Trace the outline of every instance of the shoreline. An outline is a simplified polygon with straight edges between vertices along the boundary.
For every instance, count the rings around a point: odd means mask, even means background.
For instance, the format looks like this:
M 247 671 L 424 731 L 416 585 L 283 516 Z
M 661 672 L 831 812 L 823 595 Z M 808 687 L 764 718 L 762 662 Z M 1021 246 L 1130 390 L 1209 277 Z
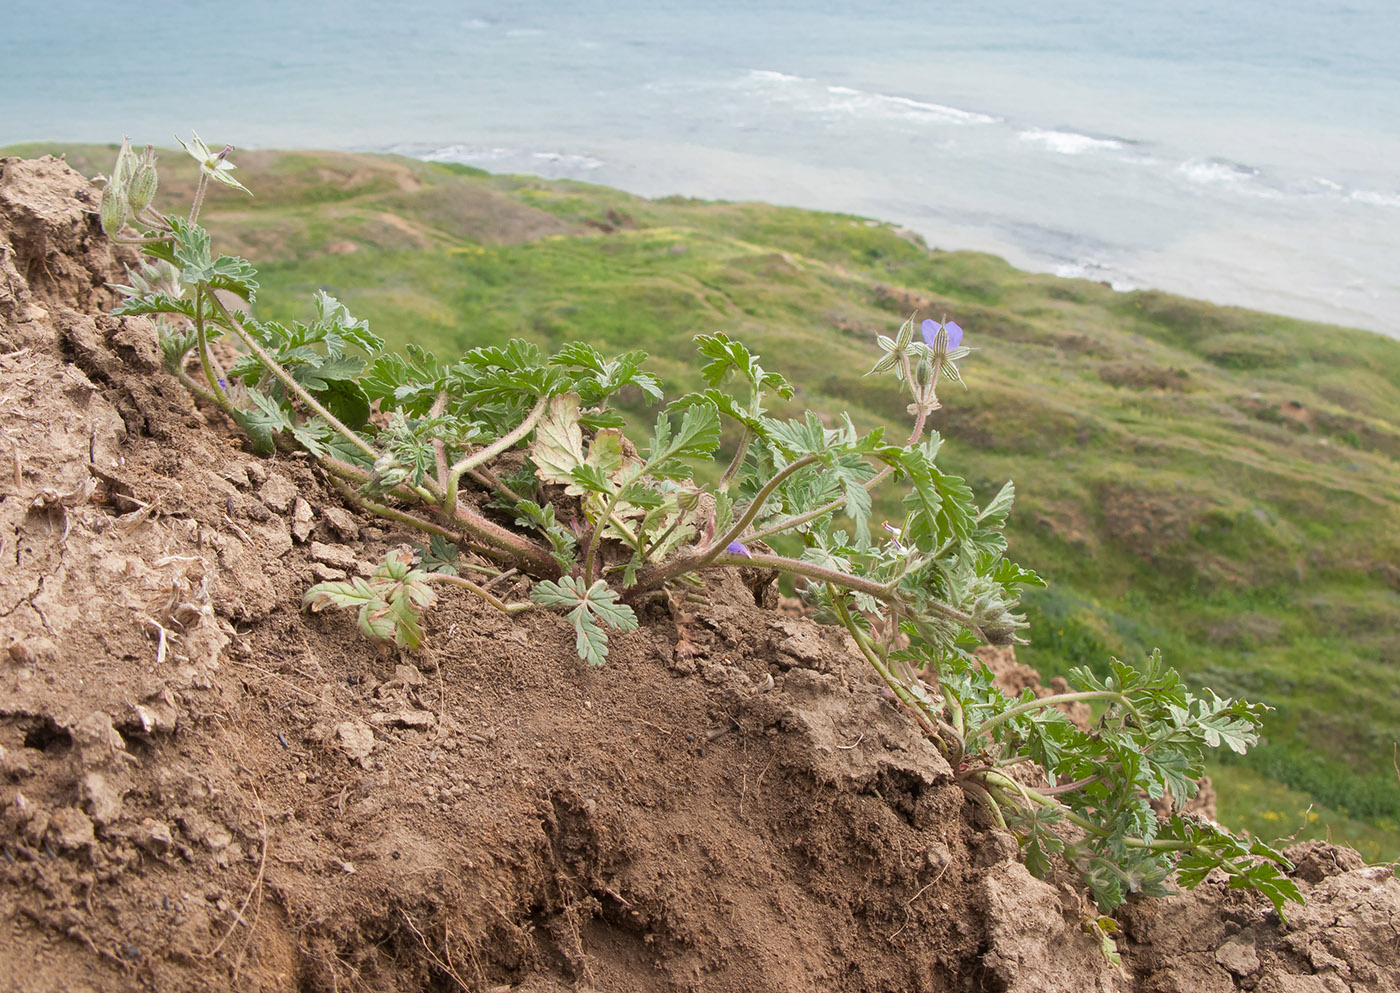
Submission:
M 757 203 L 812 212 L 848 214 L 878 224 L 908 231 L 922 238 L 928 249 L 948 252 L 969 251 L 993 256 L 1026 273 L 1088 280 L 1120 292 L 1157 291 L 1216 306 L 1239 309 L 1277 317 L 1360 330 L 1400 342 L 1400 324 L 1386 324 L 1383 314 L 1345 309 L 1281 285 L 1244 291 L 1226 286 L 1215 292 L 1195 281 L 1189 272 L 1173 273 L 1171 266 L 1138 273 L 1088 257 L 1034 252 L 997 235 L 995 226 L 981 227 L 941 221 L 928 217 L 900 217 L 856 196 L 837 203 L 811 192 L 811 176 L 787 190 L 809 191 L 809 196 L 786 196 L 770 176 L 750 174 L 745 183 L 757 187 L 753 196 L 726 179 L 703 181 L 680 158 L 668 181 L 634 163 L 623 167 L 583 153 L 528 153 L 540 161 L 540 168 L 493 169 L 433 152 L 426 143 L 354 147 L 325 149 L 287 149 L 247 145 L 240 151 L 262 155 L 284 154 L 397 156 L 415 161 L 461 165 L 499 176 L 522 175 L 549 181 L 580 182 L 655 201 L 671 197 L 735 203 Z M 37 141 L 0 146 L 0 154 L 36 155 L 46 152 L 118 147 L 88 143 Z M 180 155 L 179 150 L 162 149 L 162 155 Z M 1217 277 L 1230 270 L 1214 266 Z M 501 161 L 514 161 L 499 149 Z M 1243 271 L 1237 258 L 1234 273 Z M 732 177 L 732 168 L 720 173 Z

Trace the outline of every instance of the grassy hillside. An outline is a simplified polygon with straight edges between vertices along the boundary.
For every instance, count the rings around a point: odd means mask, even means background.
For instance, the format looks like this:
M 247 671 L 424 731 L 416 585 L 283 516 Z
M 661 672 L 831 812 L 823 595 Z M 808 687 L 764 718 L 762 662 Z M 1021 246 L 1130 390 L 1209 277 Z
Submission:
M 746 204 L 640 199 L 615 190 L 392 158 L 322 153 L 250 153 L 236 159 L 256 198 L 217 189 L 204 216 L 222 250 L 246 254 L 262 271 L 261 315 L 303 315 L 311 291 L 324 286 L 395 345 L 412 341 L 444 354 L 521 335 L 549 347 L 579 337 L 606 349 L 647 348 L 671 393 L 697 385 L 690 336 L 717 328 L 742 338 L 802 388 L 794 404 L 850 413 L 859 425 L 904 423 L 903 403 L 888 386 L 861 377 L 875 359 L 874 339 L 914 312 L 957 319 L 978 351 L 962 364 L 969 390 L 948 392 L 934 425 L 950 440 L 943 461 L 985 494 L 1009 477 L 1018 483 L 1012 552 L 1052 580 L 1052 589 L 1029 599 L 1032 644 L 1020 656 L 1048 674 L 1160 647 L 1193 681 L 1274 705 L 1268 744 L 1220 773 L 1222 819 L 1268 836 L 1333 834 L 1373 857 L 1400 857 L 1400 778 L 1393 755 L 1400 732 L 1400 344 L 1378 335 L 1215 306 L 1155 292 L 1117 293 L 1099 284 L 1020 272 L 989 255 L 933 251 L 888 225 L 846 216 Z M 189 201 L 193 172 L 182 155 L 164 158 L 165 202 Z M 90 175 L 108 169 L 114 149 L 67 148 L 69 162 Z M 51 149 L 28 145 L 7 154 L 35 154 Z

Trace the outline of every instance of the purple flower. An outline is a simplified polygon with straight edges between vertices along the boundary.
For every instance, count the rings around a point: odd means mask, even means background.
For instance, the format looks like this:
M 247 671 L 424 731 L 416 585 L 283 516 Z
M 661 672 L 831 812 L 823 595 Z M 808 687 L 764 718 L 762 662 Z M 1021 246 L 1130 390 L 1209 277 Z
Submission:
M 736 540 L 732 542 L 727 546 L 726 551 L 733 554 L 751 558 L 752 556 L 749 550 L 740 542 Z
M 938 332 L 941 328 L 946 331 L 949 350 L 959 347 L 963 336 L 963 332 L 959 325 L 951 321 L 941 325 L 937 322 L 925 319 L 921 325 L 922 335 L 926 344 L 932 347 L 935 341 Z

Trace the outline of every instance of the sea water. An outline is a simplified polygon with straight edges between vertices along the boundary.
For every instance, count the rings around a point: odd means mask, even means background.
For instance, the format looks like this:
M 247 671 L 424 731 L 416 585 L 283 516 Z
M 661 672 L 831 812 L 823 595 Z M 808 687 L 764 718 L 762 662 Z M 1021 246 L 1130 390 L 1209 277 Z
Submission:
M 1147 287 L 1400 335 L 1400 5 L 1391 0 L 1233 0 L 1229 3 L 1013 0 L 933 3 L 807 0 L 424 2 L 147 0 L 139 5 L 49 0 L 12 7 L 0 32 L 0 144 L 30 140 L 170 142 L 175 131 L 242 146 L 391 150 L 430 159 L 607 184 L 644 194 L 750 199 L 855 213 L 906 225 L 938 247 L 990 250 L 1025 268 L 1099 279 L 1121 289 Z

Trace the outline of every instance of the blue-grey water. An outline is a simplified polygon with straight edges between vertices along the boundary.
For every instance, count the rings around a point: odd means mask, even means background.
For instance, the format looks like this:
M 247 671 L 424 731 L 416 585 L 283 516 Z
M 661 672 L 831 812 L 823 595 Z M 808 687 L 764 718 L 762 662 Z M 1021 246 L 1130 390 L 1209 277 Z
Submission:
M 13 6 L 0 26 L 0 144 L 41 139 L 170 142 L 176 131 L 245 147 L 311 147 L 392 150 L 492 169 L 583 179 L 643 193 L 753 199 L 857 213 L 905 224 L 939 247 L 991 250 L 1022 267 L 1105 280 L 1120 288 L 1157 287 L 1207 299 L 1400 334 L 1400 5 L 1393 0 L 1233 0 L 1229 3 L 1099 0 L 947 2 L 789 0 L 452 2 L 147 0 L 139 4 L 49 0 Z

